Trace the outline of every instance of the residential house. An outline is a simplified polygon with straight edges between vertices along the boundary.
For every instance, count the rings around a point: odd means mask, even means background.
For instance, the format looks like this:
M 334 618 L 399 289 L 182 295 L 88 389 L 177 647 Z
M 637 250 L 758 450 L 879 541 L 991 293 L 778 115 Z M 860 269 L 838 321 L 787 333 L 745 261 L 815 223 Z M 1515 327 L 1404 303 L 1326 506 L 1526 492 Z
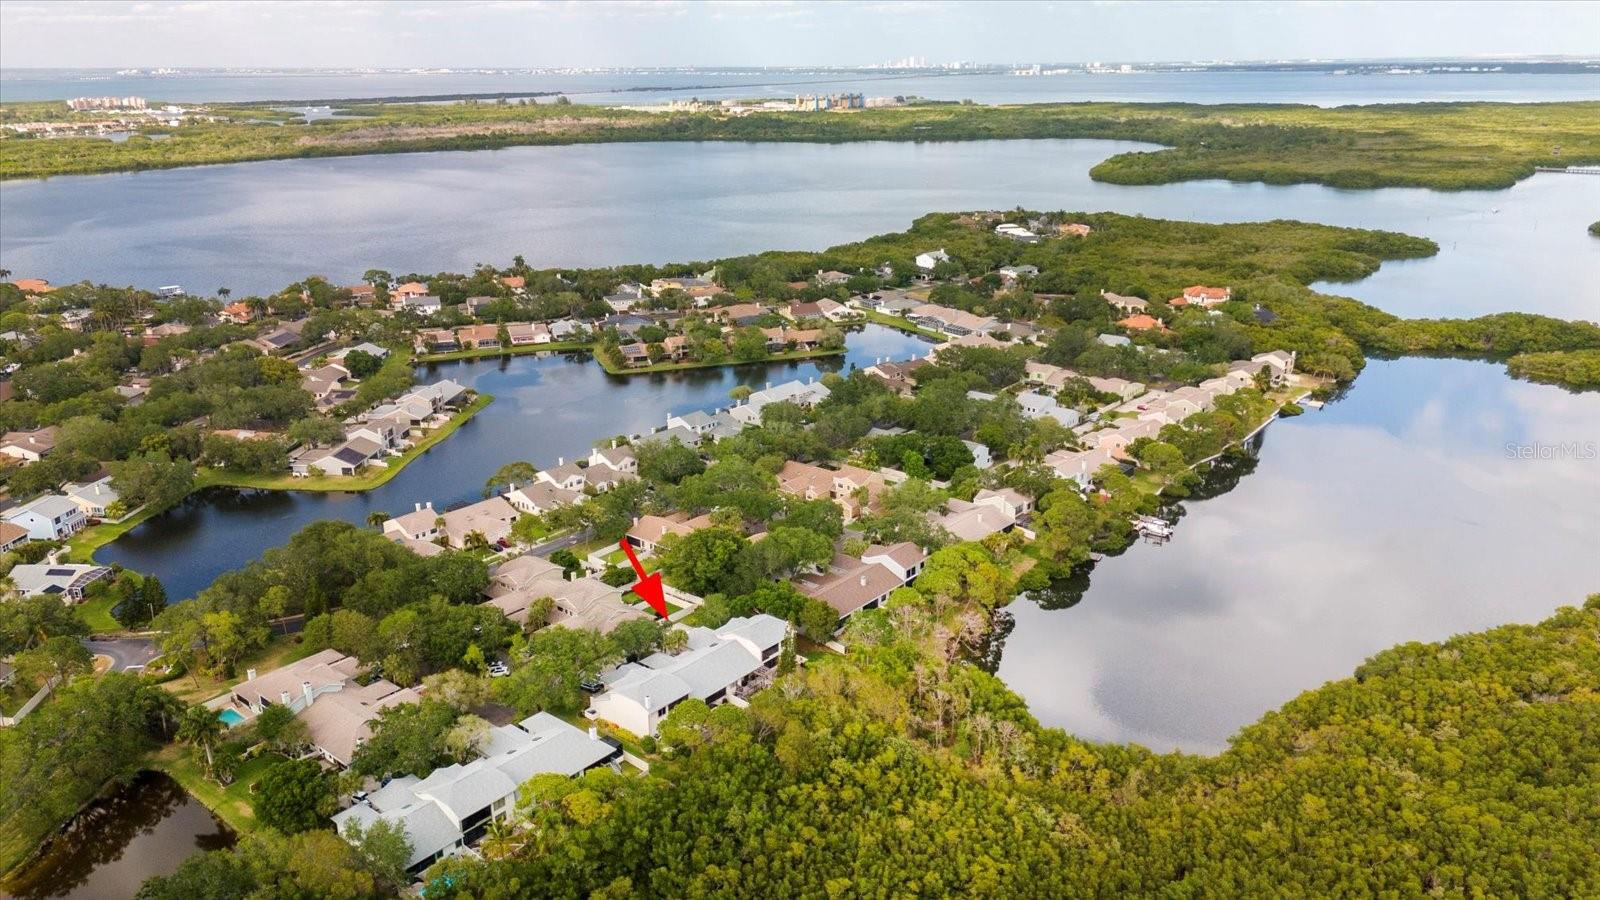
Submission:
M 1096 337 L 1096 342 L 1102 345 L 1116 348 L 1131 347 L 1133 342 L 1127 336 L 1111 334 L 1101 334 Z
M 714 320 L 737 326 L 745 326 L 753 324 L 770 314 L 770 310 L 758 303 L 740 303 L 722 307 L 717 307 L 707 310 L 707 315 Z
M 63 540 L 82 530 L 87 524 L 87 517 L 82 509 L 71 500 L 61 494 L 48 494 L 36 498 L 0 514 L 0 519 L 27 529 L 32 540 Z
M 106 518 L 108 508 L 119 501 L 119 494 L 111 484 L 110 476 L 92 482 L 83 484 L 68 484 L 63 487 L 63 492 L 69 501 L 75 504 L 90 518 L 102 519 Z
M 823 271 L 819 269 L 814 278 L 818 284 L 828 286 L 844 284 L 849 281 L 851 276 L 846 273 L 834 270 Z
M 1025 364 L 1025 378 L 1030 383 L 1054 390 L 1061 390 L 1068 382 L 1083 377 L 1074 371 L 1049 364 L 1029 360 Z
M 1091 485 L 1093 477 L 1106 465 L 1118 465 L 1117 461 L 1108 450 L 1097 448 L 1081 451 L 1057 450 L 1045 456 L 1042 462 L 1059 477 L 1076 482 L 1081 490 L 1088 490 Z
M 19 525 L 6 521 L 0 521 L 0 554 L 17 548 L 31 539 L 28 529 Z
M 249 304 L 239 301 L 224 306 L 220 314 L 221 318 L 229 323 L 243 325 L 255 320 L 257 316 L 255 308 Z
M 863 563 L 881 565 L 893 572 L 902 584 L 908 584 L 919 575 L 928 556 L 926 551 L 912 542 L 907 541 L 889 545 L 871 545 L 863 552 L 861 559 Z
M 387 448 L 379 441 L 370 437 L 353 437 L 331 447 L 308 447 L 294 454 L 290 460 L 291 474 L 301 478 L 317 474 L 335 476 L 352 476 L 367 465 L 381 462 Z
M 409 298 L 422 297 L 428 295 L 428 287 L 424 284 L 415 281 L 393 286 L 390 290 L 391 304 L 393 308 L 398 309 L 403 308 L 403 301 Z
M 958 336 L 986 333 L 998 324 L 998 320 L 991 316 L 980 316 L 966 311 L 929 303 L 924 303 L 912 309 L 905 317 L 920 325 L 933 328 L 952 336 Z
M 585 329 L 581 323 L 570 319 L 563 319 L 550 322 L 548 326 L 553 341 L 564 341 L 579 340 L 584 337 Z
M 359 306 L 372 306 L 376 301 L 376 286 L 363 282 L 347 287 L 351 297 L 351 302 Z
M 262 334 L 246 342 L 267 355 L 280 354 L 292 349 L 300 343 L 305 325 L 305 319 L 300 321 L 285 323 Z
M 537 478 L 539 481 L 560 489 L 573 492 L 581 492 L 587 483 L 583 469 L 576 463 L 565 463 L 563 458 L 558 458 L 558 466 L 538 472 Z
M 382 526 L 383 534 L 392 540 L 399 541 L 431 542 L 441 535 L 440 517 L 430 502 L 416 503 L 413 511 L 387 519 Z
M 993 534 L 1011 529 L 1015 525 L 1016 519 L 995 505 L 973 503 L 954 498 L 947 501 L 943 512 L 930 512 L 928 518 L 931 523 L 940 527 L 960 541 L 979 541 Z
M 424 316 L 436 314 L 442 310 L 443 303 L 441 298 L 436 295 L 417 295 L 392 296 L 391 306 L 398 310 L 406 310 Z
M 646 515 L 636 518 L 625 535 L 630 545 L 647 554 L 656 552 L 663 539 L 670 535 L 682 537 L 711 526 L 712 522 L 708 513 L 691 518 L 682 512 L 675 512 L 666 516 Z
M 573 505 L 583 501 L 583 493 L 562 489 L 551 484 L 537 481 L 522 485 L 510 484 L 507 493 L 503 495 L 510 504 L 521 513 L 533 515 L 541 515 L 561 507 Z
M 1231 287 L 1225 287 L 1218 288 L 1196 285 L 1184 289 L 1181 297 L 1172 299 L 1169 304 L 1174 306 L 1193 305 L 1205 308 L 1211 308 L 1222 304 L 1231 300 Z
M 111 575 L 110 568 L 94 565 L 55 563 L 21 564 L 14 566 L 9 574 L 16 593 L 19 597 L 44 596 L 58 596 L 66 603 L 81 602 L 89 585 Z
M 650 285 L 650 290 L 653 296 L 659 297 L 669 290 L 676 290 L 695 298 L 710 297 L 722 292 L 722 287 L 709 277 L 696 276 L 692 277 L 670 277 L 653 279 Z
M 962 335 L 951 339 L 932 348 L 927 355 L 928 360 L 936 361 L 943 352 L 953 348 L 969 348 L 1006 349 L 1011 348 L 1010 344 L 996 339 L 984 333 Z
M 1151 330 L 1162 331 L 1166 330 L 1165 324 L 1160 320 L 1146 314 L 1136 314 L 1117 321 L 1117 325 L 1131 331 L 1147 331 Z
M 1004 285 L 1013 286 L 1026 278 L 1030 279 L 1038 276 L 1040 270 L 1034 265 L 1009 265 L 999 268 L 998 272 Z
M 191 326 L 183 323 L 171 322 L 145 328 L 141 337 L 143 346 L 152 346 L 158 343 L 164 338 L 186 334 L 191 330 Z
M 1014 520 L 1022 520 L 1034 510 L 1034 504 L 1032 499 L 1011 488 L 1002 488 L 997 490 L 991 489 L 980 490 L 974 496 L 973 503 L 980 505 L 988 505 L 998 509 Z
M 623 600 L 624 589 L 611 586 L 592 576 L 568 580 L 562 568 L 541 557 L 525 555 L 508 561 L 495 568 L 485 592 L 487 605 L 493 606 L 519 625 L 526 627 L 532 607 L 541 599 L 550 598 L 553 604 L 547 621 L 536 623 L 536 627 L 550 626 L 595 631 L 606 634 L 625 621 L 652 617 L 643 607 L 630 605 Z
M 689 648 L 676 655 L 657 652 L 635 663 L 626 663 L 600 676 L 607 689 L 593 698 L 586 717 L 605 720 L 638 735 L 655 735 L 660 721 L 676 704 L 692 697 L 713 705 L 723 703 L 775 662 L 790 631 L 787 623 L 768 614 L 731 619 L 718 629 L 688 628 Z
M 1037 243 L 1039 239 L 1038 235 L 1023 226 L 1012 223 L 1002 223 L 994 228 L 995 234 L 1013 240 L 1024 243 Z
M 1141 383 L 1118 378 L 1104 378 L 1092 376 L 1087 379 L 1092 388 L 1101 393 L 1116 395 L 1125 400 L 1138 396 L 1145 391 L 1145 385 Z
M 450 545 L 459 549 L 467 546 L 469 537 L 474 534 L 480 535 L 491 545 L 509 539 L 512 525 L 521 515 L 503 496 L 495 496 L 443 513 L 441 529 Z
M 883 361 L 865 368 L 863 373 L 876 377 L 902 396 L 909 396 L 914 392 L 915 382 L 911 375 L 923 366 L 928 365 L 930 361 L 926 359 L 915 359 L 904 362 Z
M 1148 301 L 1137 297 L 1122 295 L 1102 290 L 1099 295 L 1112 306 L 1127 315 L 1133 315 L 1148 312 Z
M 1242 360 L 1232 363 L 1228 367 L 1230 372 L 1244 372 L 1252 376 L 1264 368 L 1268 371 L 1270 384 L 1275 386 L 1283 384 L 1294 371 L 1296 356 L 1295 351 L 1277 350 L 1254 355 L 1249 361 Z M 0 445 L 0 452 L 3 452 L 3 445 Z
M 523 346 L 550 343 L 552 339 L 549 327 L 543 323 L 513 323 L 506 326 L 508 336 L 511 346 Z
M 52 292 L 55 288 L 45 279 L 24 278 L 11 281 L 24 295 L 37 295 Z
M 1056 226 L 1057 233 L 1062 236 L 1085 237 L 1092 233 L 1092 229 L 1089 225 L 1081 223 L 1065 223 Z
M 802 593 L 828 604 L 844 619 L 860 611 L 879 608 L 894 590 L 904 585 L 905 581 L 897 571 L 880 561 L 869 562 L 840 553 L 835 556 L 827 570 L 820 573 L 804 575 L 793 580 L 794 586 Z
M 356 750 L 371 734 L 370 724 L 385 708 L 421 700 L 419 693 L 379 678 L 364 685 L 357 681 L 363 667 L 359 660 L 331 648 L 258 676 L 254 669 L 248 670 L 246 680 L 231 688 L 231 699 L 235 709 L 243 715 L 254 716 L 277 704 L 289 708 L 306 727 L 306 739 L 328 762 L 348 767 Z
M 986 470 L 992 467 L 993 463 L 992 454 L 987 446 L 976 441 L 964 440 L 962 442 L 972 454 L 974 467 L 980 470 Z
M 1060 406 L 1054 397 L 1032 391 L 1025 391 L 1016 395 L 1016 400 L 1027 418 L 1034 420 L 1049 418 L 1068 428 L 1078 425 L 1080 417 L 1077 411 L 1069 407 Z
M 605 467 L 617 472 L 632 474 L 638 474 L 638 462 L 632 447 L 624 445 L 592 450 L 587 462 L 590 468 L 599 467 Z
M 940 249 L 919 254 L 915 257 L 914 262 L 917 267 L 925 272 L 932 272 L 940 262 L 950 262 L 950 257 L 942 247 Z
M 587 733 L 543 711 L 514 724 L 492 727 L 480 759 L 436 769 L 425 779 L 410 774 L 392 780 L 357 803 L 331 817 L 341 834 L 348 834 L 354 825 L 364 830 L 381 820 L 401 827 L 411 850 L 406 865 L 407 872 L 418 875 L 439 859 L 456 854 L 483 836 L 493 822 L 505 819 L 514 811 L 520 786 L 539 774 L 557 774 L 572 777 L 599 766 L 616 766 L 624 754 L 619 744 L 591 730 Z
M 414 337 L 414 345 L 418 351 L 431 352 L 454 352 L 461 349 L 456 332 L 449 329 L 430 329 L 421 331 Z
M 828 498 L 840 506 L 846 523 L 851 522 L 877 507 L 887 483 L 882 474 L 846 464 L 835 471 L 815 465 L 788 460 L 777 475 L 779 491 L 808 500 Z
M 499 348 L 501 344 L 498 325 L 491 324 L 458 327 L 455 332 L 457 344 L 464 349 L 494 349 Z
M 766 405 L 777 402 L 788 402 L 805 407 L 809 407 L 825 399 L 830 393 L 828 388 L 820 382 L 809 379 L 805 382 L 793 380 L 752 393 L 746 400 L 729 410 L 730 415 L 740 423 L 748 425 L 759 424 L 761 420 L 761 411 Z
M 55 449 L 59 430 L 58 426 L 50 425 L 31 431 L 18 431 L 6 432 L 0 439 L 0 454 L 21 461 L 24 465 L 40 460 Z
M 500 276 L 499 280 L 502 286 L 515 293 L 521 293 L 525 291 L 526 285 L 526 278 L 523 276 Z

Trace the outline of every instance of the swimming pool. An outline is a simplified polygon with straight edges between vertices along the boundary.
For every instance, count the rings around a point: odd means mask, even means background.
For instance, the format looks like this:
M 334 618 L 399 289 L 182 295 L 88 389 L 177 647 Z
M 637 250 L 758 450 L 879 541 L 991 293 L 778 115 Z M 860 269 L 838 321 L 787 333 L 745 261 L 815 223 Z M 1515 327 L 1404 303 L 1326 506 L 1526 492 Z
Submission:
M 231 708 L 225 708 L 219 713 L 218 718 L 228 727 L 234 727 L 245 722 L 245 717 L 236 710 Z

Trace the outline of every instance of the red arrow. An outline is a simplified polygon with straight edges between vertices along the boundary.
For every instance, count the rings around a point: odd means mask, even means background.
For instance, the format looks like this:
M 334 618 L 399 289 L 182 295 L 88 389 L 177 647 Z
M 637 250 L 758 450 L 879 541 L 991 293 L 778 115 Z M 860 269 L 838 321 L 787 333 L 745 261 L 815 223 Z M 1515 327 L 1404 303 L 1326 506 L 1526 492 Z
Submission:
M 660 573 L 646 574 L 628 541 L 625 538 L 619 542 L 640 580 L 630 588 L 664 619 L 668 617 Z

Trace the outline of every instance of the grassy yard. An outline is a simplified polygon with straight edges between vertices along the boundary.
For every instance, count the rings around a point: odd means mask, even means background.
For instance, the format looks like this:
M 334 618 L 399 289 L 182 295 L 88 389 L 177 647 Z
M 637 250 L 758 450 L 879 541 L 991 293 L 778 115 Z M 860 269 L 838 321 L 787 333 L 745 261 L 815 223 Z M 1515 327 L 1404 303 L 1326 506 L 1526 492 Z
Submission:
M 67 542 L 65 560 L 81 562 L 92 562 L 94 553 L 101 547 L 117 539 L 156 514 L 157 510 L 147 506 L 117 523 L 104 523 L 87 528 L 75 535 Z
M 271 766 L 285 758 L 275 754 L 263 754 L 245 763 L 238 771 L 233 782 L 225 787 L 204 774 L 194 752 L 183 744 L 170 744 L 155 752 L 150 759 L 150 767 L 169 774 L 193 796 L 221 818 L 237 833 L 242 835 L 254 830 L 258 825 L 250 798 L 250 788 Z
M 115 604 L 115 598 L 109 595 L 103 595 L 84 602 L 76 607 L 77 614 L 88 626 L 92 633 L 98 634 L 119 632 L 124 630 L 123 625 L 112 616 L 112 609 Z
M 241 660 L 235 668 L 236 676 L 231 678 L 201 675 L 197 678 L 187 674 L 165 683 L 164 687 L 187 703 L 200 703 L 217 696 L 244 679 L 246 671 L 251 668 L 264 672 L 286 665 L 310 655 L 316 648 L 300 641 L 297 635 L 280 635 L 275 632 L 267 646 Z
M 942 342 L 948 340 L 946 336 L 938 332 L 920 327 L 901 317 L 887 314 L 872 310 L 861 310 L 865 315 L 867 320 L 872 322 L 906 332 Z
M 421 354 L 413 356 L 413 361 L 418 364 L 512 356 L 543 352 L 557 352 L 588 351 L 592 349 L 589 342 L 565 341 L 542 344 L 512 346 L 514 347 Z

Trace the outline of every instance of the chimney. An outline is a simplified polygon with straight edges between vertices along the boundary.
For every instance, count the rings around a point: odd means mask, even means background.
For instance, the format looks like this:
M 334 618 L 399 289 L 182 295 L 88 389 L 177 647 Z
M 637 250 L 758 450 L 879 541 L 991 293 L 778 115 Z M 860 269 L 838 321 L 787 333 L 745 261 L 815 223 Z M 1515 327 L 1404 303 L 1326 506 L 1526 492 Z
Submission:
M 558 467 L 564 466 L 564 457 L 558 457 Z
M 516 491 L 517 487 L 517 482 L 508 482 L 508 493 Z
M 421 502 L 415 502 L 414 505 L 414 511 L 420 512 L 422 510 L 422 506 Z
M 310 682 L 302 682 L 302 690 L 306 707 L 312 706 L 314 699 L 314 693 Z
M 291 694 L 286 690 L 280 692 L 280 698 L 283 706 L 289 706 L 291 702 Z
M 859 576 L 859 585 L 864 588 L 867 584 L 867 577 L 864 573 Z
M 588 731 L 590 740 L 595 741 L 599 740 L 598 730 L 596 726 L 590 724 Z
M 247 682 L 254 681 L 257 676 L 257 670 L 253 668 L 247 670 Z
M 431 511 L 433 509 L 431 501 L 427 501 L 425 504 L 425 508 Z
M 653 715 L 655 711 L 652 703 L 652 699 L 651 695 L 645 695 L 644 700 L 644 706 L 648 716 Z
M 766 389 L 770 390 L 772 385 L 771 384 L 770 380 L 765 381 L 765 389 Z

